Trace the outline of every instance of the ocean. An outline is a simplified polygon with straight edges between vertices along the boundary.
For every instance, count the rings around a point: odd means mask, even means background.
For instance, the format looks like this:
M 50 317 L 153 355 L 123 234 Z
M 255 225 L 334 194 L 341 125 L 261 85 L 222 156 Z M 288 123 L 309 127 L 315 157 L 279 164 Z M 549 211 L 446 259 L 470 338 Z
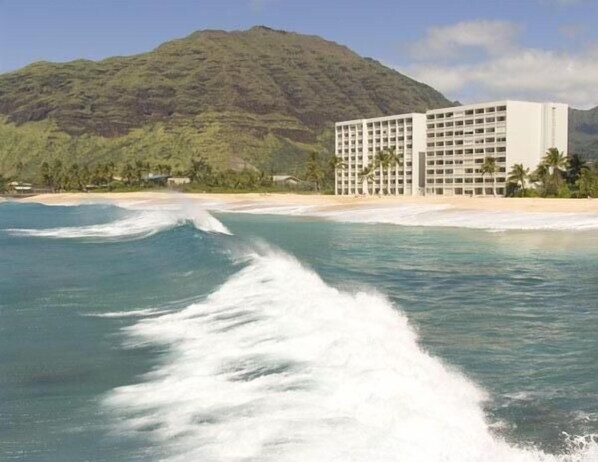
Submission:
M 598 462 L 598 233 L 589 217 L 534 215 L 513 219 L 505 214 L 448 214 L 444 209 L 360 210 L 311 217 L 305 210 L 216 209 L 212 214 L 185 203 L 170 207 L 126 208 L 109 205 L 52 206 L 8 202 L 0 203 L 0 461 L 399 461 L 403 462 L 538 461 Z

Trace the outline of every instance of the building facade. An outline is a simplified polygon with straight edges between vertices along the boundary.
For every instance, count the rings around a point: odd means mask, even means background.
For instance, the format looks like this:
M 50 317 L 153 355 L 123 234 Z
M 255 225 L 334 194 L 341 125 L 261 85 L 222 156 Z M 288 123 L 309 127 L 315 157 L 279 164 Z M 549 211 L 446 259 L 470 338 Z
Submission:
M 342 160 L 342 167 L 335 170 L 335 193 L 348 195 L 363 194 L 415 195 L 425 186 L 418 183 L 420 162 L 419 155 L 425 155 L 426 147 L 426 119 L 424 114 L 404 114 L 392 116 L 342 122 L 336 123 L 336 156 Z M 394 150 L 399 160 L 384 168 L 375 168 L 372 175 L 365 178 L 362 174 L 366 167 L 374 167 L 376 154 L 389 148 Z
M 426 135 L 427 139 L 426 162 L 426 181 L 425 194 L 430 195 L 493 195 L 505 195 L 508 172 L 514 164 L 520 163 L 531 170 L 535 169 L 548 149 L 554 147 L 566 152 L 568 140 L 568 106 L 563 104 L 502 101 L 434 110 L 426 112 Z M 481 167 L 487 157 L 494 157 L 499 171 L 492 177 L 482 174 Z
M 423 114 L 411 114 L 336 123 L 336 154 L 344 164 L 336 171 L 336 194 L 363 194 L 374 193 L 398 195 L 505 195 L 508 170 L 518 162 L 533 171 L 548 149 L 553 147 L 566 152 L 568 141 L 568 106 L 563 104 L 502 101 L 430 110 Z M 377 167 L 374 176 L 365 181 L 362 174 L 364 167 L 373 165 L 376 153 L 386 148 L 394 148 L 401 161 L 387 172 Z M 482 174 L 481 167 L 487 157 L 494 157 L 498 171 L 492 176 Z

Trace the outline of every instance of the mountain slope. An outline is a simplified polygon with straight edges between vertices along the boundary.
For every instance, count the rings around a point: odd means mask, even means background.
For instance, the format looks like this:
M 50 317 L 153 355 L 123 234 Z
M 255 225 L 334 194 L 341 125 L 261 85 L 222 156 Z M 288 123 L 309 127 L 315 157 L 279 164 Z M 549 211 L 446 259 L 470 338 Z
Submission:
M 415 81 L 370 59 L 360 57 L 346 47 L 315 37 L 256 27 L 242 32 L 203 31 L 163 44 L 151 52 L 129 57 L 116 57 L 97 62 L 81 60 L 62 64 L 40 62 L 0 76 L 0 172 L 10 172 L 17 160 L 22 160 L 30 170 L 43 159 L 60 157 L 90 163 L 99 158 L 120 162 L 155 157 L 182 168 L 189 159 L 200 154 L 222 168 L 250 165 L 278 171 L 298 169 L 308 150 L 330 148 L 332 141 L 330 132 L 334 121 L 429 109 L 452 104 L 431 87 Z M 1 141 L 3 136 L 14 140 L 10 146 Z
M 569 148 L 570 152 L 579 154 L 586 159 L 591 159 L 598 162 L 598 107 L 590 110 L 581 110 L 571 109 L 569 115 L 569 138 L 570 136 Z

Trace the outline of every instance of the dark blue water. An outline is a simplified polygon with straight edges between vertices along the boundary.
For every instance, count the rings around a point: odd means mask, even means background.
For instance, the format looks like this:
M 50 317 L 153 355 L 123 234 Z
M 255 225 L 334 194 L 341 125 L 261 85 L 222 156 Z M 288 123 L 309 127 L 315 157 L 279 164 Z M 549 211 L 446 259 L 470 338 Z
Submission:
M 187 223 L 177 223 L 149 236 L 59 238 L 31 236 L 8 230 L 80 227 L 118 222 L 132 213 L 112 206 L 47 207 L 41 205 L 4 203 L 0 205 L 0 461 L 79 461 L 152 460 L 165 457 L 165 442 L 139 431 L 127 433 L 118 425 L 127 419 L 104 403 L 117 388 L 145 381 L 143 375 L 170 360 L 171 348 L 151 342 L 130 347 L 124 328 L 135 325 L 143 316 L 121 316 L 127 312 L 180 311 L 194 302 L 200 302 L 248 264 L 238 257 L 249 248 L 266 246 L 284 251 L 320 275 L 326 284 L 350 293 L 361 290 L 383 294 L 410 319 L 422 348 L 456 371 L 460 371 L 489 395 L 482 406 L 492 433 L 513 445 L 556 454 L 571 452 L 566 435 L 598 434 L 598 237 L 595 233 L 520 231 L 493 233 L 477 230 L 425 228 L 334 223 L 313 219 L 219 214 L 219 218 L 234 236 L 206 233 Z

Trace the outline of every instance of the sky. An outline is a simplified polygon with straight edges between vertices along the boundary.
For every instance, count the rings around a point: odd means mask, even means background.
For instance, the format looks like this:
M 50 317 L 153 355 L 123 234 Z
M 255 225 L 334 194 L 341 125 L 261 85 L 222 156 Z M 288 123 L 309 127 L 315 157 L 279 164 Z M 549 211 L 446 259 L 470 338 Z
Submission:
M 346 45 L 361 55 L 374 58 L 386 65 L 434 87 L 451 99 L 466 103 L 495 99 L 520 99 L 564 102 L 578 108 L 590 108 L 598 105 L 598 0 L 290 0 L 0 0 L 0 73 L 12 71 L 38 60 L 61 62 L 81 58 L 96 60 L 115 55 L 127 55 L 147 51 L 168 40 L 185 36 L 196 30 L 208 29 L 241 30 L 257 25 L 316 35 Z

